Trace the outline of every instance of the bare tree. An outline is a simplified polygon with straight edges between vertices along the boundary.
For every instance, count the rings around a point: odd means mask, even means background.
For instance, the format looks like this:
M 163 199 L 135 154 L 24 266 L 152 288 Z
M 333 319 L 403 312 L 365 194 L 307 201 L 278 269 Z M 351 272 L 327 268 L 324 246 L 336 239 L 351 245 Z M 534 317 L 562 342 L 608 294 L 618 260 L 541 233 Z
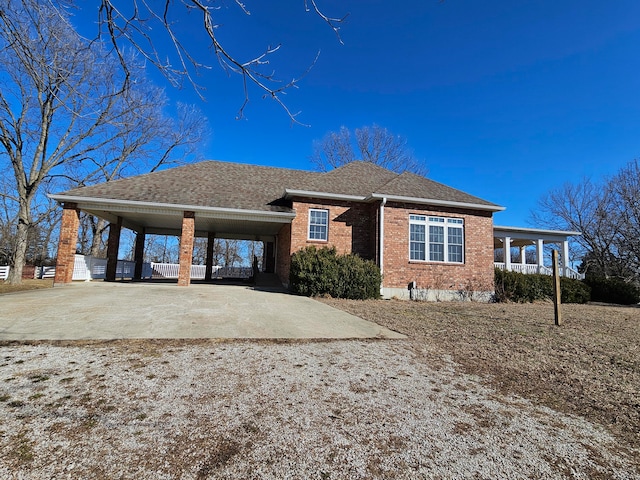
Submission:
M 145 248 L 145 261 L 160 263 L 177 263 L 179 259 L 179 238 L 175 236 L 161 235 L 149 235 L 146 237 Z M 197 241 L 201 239 L 196 239 Z
M 615 239 L 615 244 L 619 259 L 628 269 L 635 273 L 636 278 L 640 278 L 640 165 L 638 160 L 634 160 L 621 169 L 608 183 L 613 195 L 613 207 L 614 213 L 613 218 L 619 225 L 619 234 Z
M 5 0 L 0 10 L 0 73 L 4 77 L 0 96 L 0 167 L 10 169 L 13 185 L 9 191 L 2 192 L 5 200 L 15 204 L 16 219 L 13 265 L 9 279 L 10 283 L 20 283 L 22 270 L 27 254 L 29 232 L 47 212 L 37 206 L 44 186 L 50 187 L 63 179 L 74 181 L 120 175 L 141 144 L 140 138 L 149 138 L 150 133 L 140 122 L 139 108 L 158 99 L 156 93 L 138 90 L 134 81 L 122 75 L 116 60 L 105 52 L 99 43 L 86 41 L 78 36 L 61 11 L 51 8 L 49 3 L 32 0 Z M 129 61 L 129 75 L 133 70 L 133 62 Z M 163 147 L 168 154 L 171 150 L 170 144 Z
M 408 145 L 407 139 L 399 135 L 394 134 L 387 129 L 374 124 L 375 125 L 359 127 L 352 133 L 348 128 L 343 126 L 337 131 L 327 133 L 321 140 L 313 141 L 313 152 L 310 158 L 313 165 L 321 171 L 327 171 L 357 160 L 373 163 L 398 173 L 407 171 L 425 176 L 429 172 L 424 163 L 417 159 Z
M 640 274 L 640 207 L 638 203 L 640 196 L 640 167 L 636 160 L 623 168 L 613 178 L 605 178 L 600 183 L 585 179 L 576 184 L 567 184 L 551 191 L 538 201 L 538 205 L 531 215 L 535 224 L 547 228 L 579 231 L 583 234 L 572 239 L 575 250 L 583 259 L 583 267 L 587 274 L 622 277 L 627 279 L 638 278 Z
M 281 48 L 280 44 L 268 46 L 244 59 L 234 53 L 232 47 L 221 42 L 219 34 L 221 26 L 220 18 L 225 10 L 214 0 L 184 0 L 177 2 L 169 0 L 152 2 L 143 0 L 101 0 L 97 2 L 80 2 L 72 0 L 51 0 L 62 10 L 69 7 L 84 8 L 87 3 L 100 6 L 98 12 L 99 38 L 108 40 L 117 55 L 126 78 L 130 78 L 130 65 L 126 55 L 127 48 L 132 48 L 144 57 L 146 61 L 158 68 L 173 85 L 180 86 L 186 81 L 200 93 L 202 89 L 195 79 L 201 69 L 210 69 L 215 62 L 228 75 L 239 75 L 244 87 L 244 99 L 238 112 L 238 118 L 242 118 L 244 110 L 250 98 L 250 87 L 254 87 L 265 98 L 272 99 L 282 107 L 293 122 L 299 123 L 296 117 L 299 113 L 292 112 L 281 98 L 288 89 L 297 88 L 299 82 L 315 64 L 318 56 L 311 60 L 309 66 L 297 77 L 285 82 L 275 74 L 271 59 Z M 210 41 L 209 49 L 212 57 L 201 59 L 192 51 L 188 49 L 176 26 L 178 18 L 186 12 L 194 17 Z M 303 0 L 301 4 L 307 12 L 312 12 L 333 31 L 341 44 L 340 29 L 348 14 L 341 17 L 333 17 L 324 13 L 315 0 Z M 235 0 L 235 6 L 246 15 L 251 15 L 247 4 L 239 0 Z
M 152 85 L 144 85 L 138 81 L 136 90 L 138 94 L 132 96 L 129 107 L 120 124 L 121 134 L 115 137 L 109 144 L 93 153 L 85 161 L 85 168 L 72 171 L 68 177 L 73 186 L 91 185 L 100 182 L 108 182 L 131 175 L 152 172 L 164 166 L 184 163 L 187 157 L 195 153 L 195 149 L 202 141 L 206 133 L 207 119 L 195 107 L 178 103 L 176 117 L 167 116 L 164 111 L 168 103 L 163 91 Z M 84 214 L 81 219 L 81 231 L 87 234 L 82 236 L 81 250 L 93 256 L 101 256 L 104 251 L 105 243 L 104 235 L 108 226 L 107 221 Z

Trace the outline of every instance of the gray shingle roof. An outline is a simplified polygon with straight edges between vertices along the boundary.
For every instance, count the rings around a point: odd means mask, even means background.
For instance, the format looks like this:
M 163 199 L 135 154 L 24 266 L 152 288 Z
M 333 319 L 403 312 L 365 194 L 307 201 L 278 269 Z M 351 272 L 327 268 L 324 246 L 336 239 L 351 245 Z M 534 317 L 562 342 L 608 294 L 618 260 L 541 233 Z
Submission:
M 326 173 L 215 161 L 206 161 L 184 166 L 67 191 L 60 195 L 66 196 L 105 199 L 115 199 L 142 202 L 265 211 L 291 211 L 281 200 L 286 189 L 365 197 L 374 193 L 397 196 L 492 206 L 496 205 L 458 190 L 411 173 L 397 174 L 368 162 L 354 162 Z

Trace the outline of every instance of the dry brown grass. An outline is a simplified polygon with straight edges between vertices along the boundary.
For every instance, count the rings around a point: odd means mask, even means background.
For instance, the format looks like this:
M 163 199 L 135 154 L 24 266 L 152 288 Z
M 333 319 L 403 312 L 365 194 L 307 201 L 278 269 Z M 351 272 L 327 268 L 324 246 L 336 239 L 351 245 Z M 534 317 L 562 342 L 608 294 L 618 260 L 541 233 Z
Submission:
M 626 446 L 640 448 L 640 308 L 597 305 L 563 305 L 563 326 L 554 327 L 552 303 L 522 304 L 429 303 L 401 301 L 355 301 L 323 299 L 328 304 L 408 335 L 414 343 L 417 351 L 435 351 L 449 355 L 469 373 L 485 377 L 500 392 L 517 394 L 559 411 L 582 416 L 609 429 Z
M 45 288 L 49 288 L 53 287 L 53 279 L 47 279 L 37 280 L 26 279 L 19 285 L 12 285 L 5 281 L 0 281 L 0 294 L 13 293 L 23 291 L 39 289 Z

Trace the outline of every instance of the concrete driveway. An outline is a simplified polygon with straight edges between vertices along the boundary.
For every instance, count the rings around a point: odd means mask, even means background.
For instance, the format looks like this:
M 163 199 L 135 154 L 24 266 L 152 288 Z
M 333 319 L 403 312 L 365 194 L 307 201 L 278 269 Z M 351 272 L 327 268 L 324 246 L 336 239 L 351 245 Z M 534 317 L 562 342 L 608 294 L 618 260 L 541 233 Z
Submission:
M 256 290 L 246 286 L 226 285 L 195 285 L 180 287 L 174 284 L 84 282 L 60 287 L 9 294 L 0 296 L 0 340 L 70 340 L 147 338 L 405 338 L 402 335 L 311 299 L 287 294 Z

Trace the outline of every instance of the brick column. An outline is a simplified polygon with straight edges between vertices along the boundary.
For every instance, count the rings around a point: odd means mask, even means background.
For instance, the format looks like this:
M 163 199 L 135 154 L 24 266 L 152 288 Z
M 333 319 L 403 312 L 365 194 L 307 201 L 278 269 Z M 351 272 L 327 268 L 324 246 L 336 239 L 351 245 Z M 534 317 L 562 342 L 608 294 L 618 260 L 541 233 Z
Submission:
M 54 284 L 63 284 L 72 282 L 74 264 L 78 238 L 79 218 L 79 211 L 76 203 L 65 202 L 63 206 L 62 220 L 59 239 L 55 277 Z
M 137 232 L 135 241 L 134 258 L 135 263 L 134 274 L 134 280 L 141 280 L 142 276 L 143 263 L 144 257 L 144 248 L 146 236 L 144 227 L 140 232 Z
M 212 278 L 213 256 L 214 249 L 215 233 L 211 232 L 208 232 L 208 236 L 206 256 L 205 269 L 205 281 L 210 281 Z
M 107 263 L 105 277 L 105 281 L 116 281 L 116 276 L 117 265 L 119 246 L 121 229 L 122 225 L 122 218 L 117 216 L 117 222 L 109 224 L 109 232 L 107 248 Z
M 181 240 L 180 241 L 179 269 L 178 286 L 190 286 L 191 265 L 192 263 L 194 240 L 195 230 L 195 213 L 191 211 L 185 211 L 183 216 Z

